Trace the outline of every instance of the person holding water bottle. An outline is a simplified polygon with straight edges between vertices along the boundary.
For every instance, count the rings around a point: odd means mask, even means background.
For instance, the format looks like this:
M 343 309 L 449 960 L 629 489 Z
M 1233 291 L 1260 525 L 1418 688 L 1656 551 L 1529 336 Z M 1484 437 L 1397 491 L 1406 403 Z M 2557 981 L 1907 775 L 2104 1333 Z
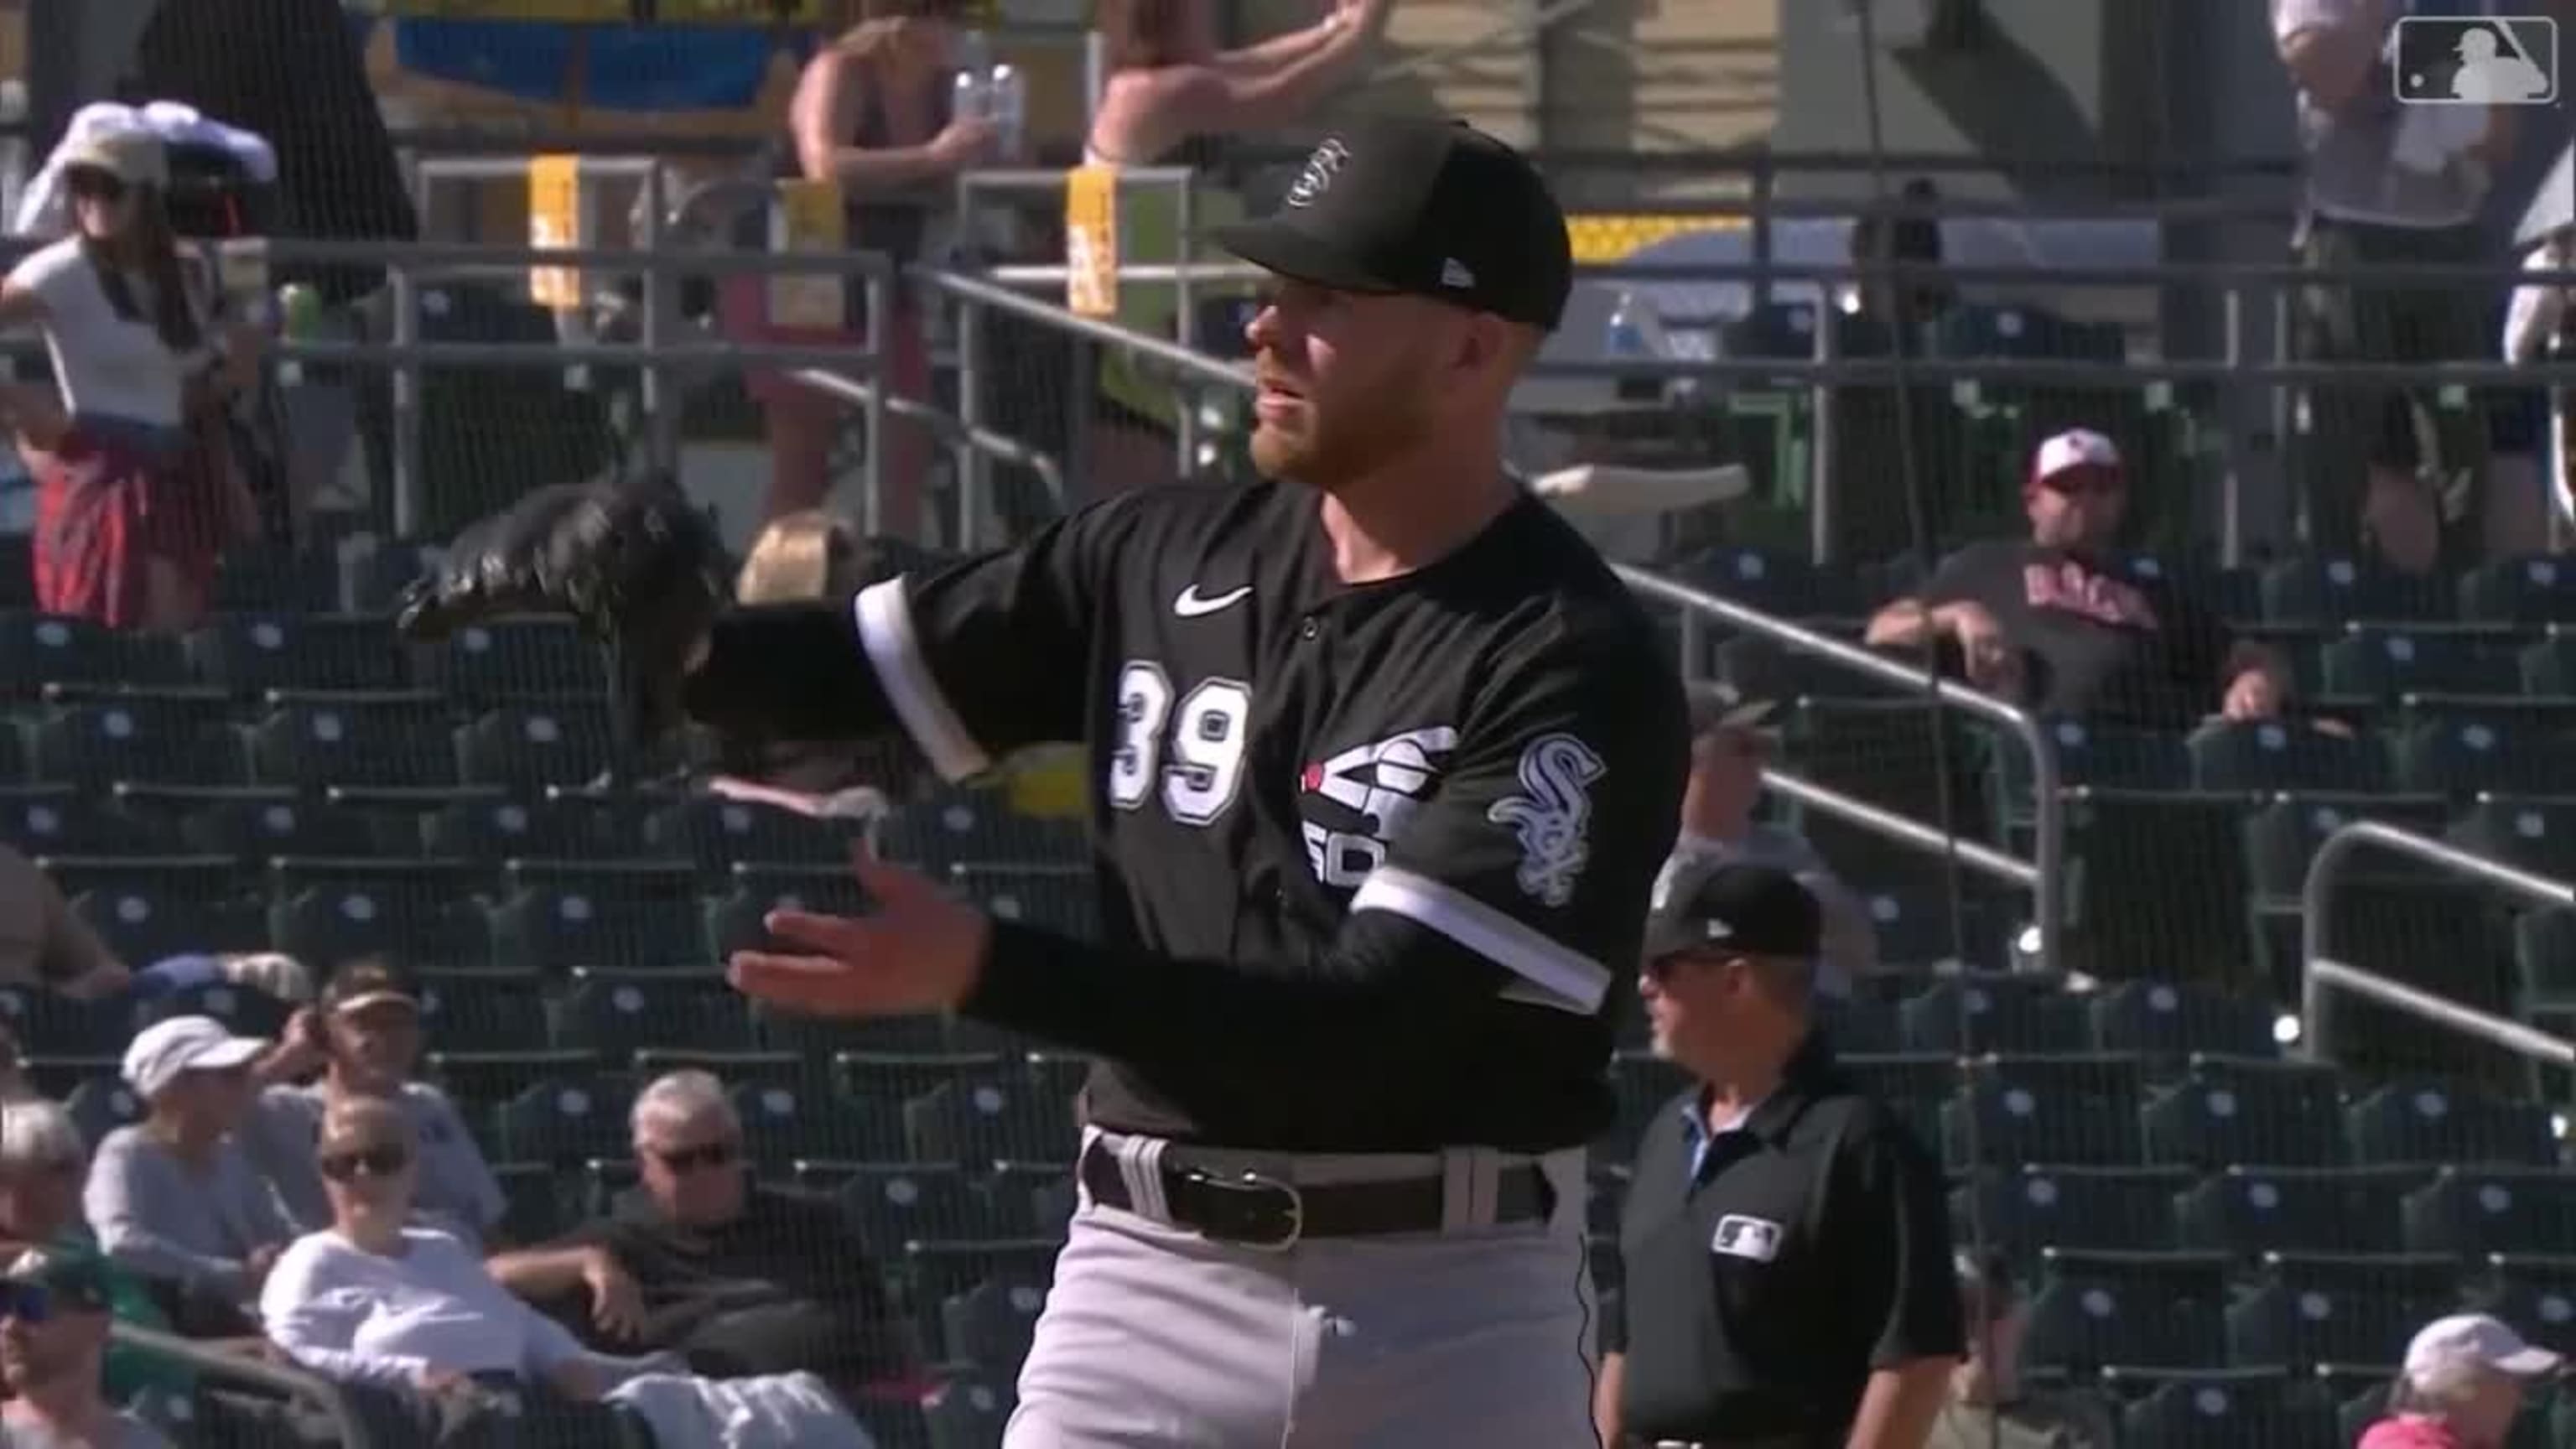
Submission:
M 846 196 L 848 249 L 885 256 L 898 269 L 912 264 L 921 247 L 927 208 L 914 194 L 1003 154 L 1003 128 L 988 116 L 958 110 L 956 72 L 965 0 L 845 0 L 840 15 L 846 27 L 807 63 L 790 106 L 789 136 L 777 173 L 784 178 L 837 182 Z M 840 400 L 799 385 L 776 371 L 751 374 L 748 389 L 763 409 L 772 467 L 762 518 L 776 519 L 825 505 L 831 492 L 831 455 L 845 406 Z M 851 277 L 844 326 L 818 329 L 774 325 L 768 317 L 766 276 L 728 278 L 722 293 L 726 331 L 737 339 L 803 346 L 860 345 L 867 335 L 865 287 Z M 917 539 L 924 524 L 920 497 L 934 441 L 919 425 L 889 417 L 883 464 L 882 532 Z M 880 375 L 898 397 L 927 400 L 931 371 L 920 313 L 904 288 L 896 286 L 883 330 Z

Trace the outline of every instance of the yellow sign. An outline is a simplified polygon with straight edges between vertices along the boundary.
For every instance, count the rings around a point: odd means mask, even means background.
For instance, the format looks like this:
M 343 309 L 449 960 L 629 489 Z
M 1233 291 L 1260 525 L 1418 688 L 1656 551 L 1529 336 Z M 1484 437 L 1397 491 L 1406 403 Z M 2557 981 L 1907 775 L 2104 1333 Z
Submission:
M 846 213 L 840 188 L 833 182 L 796 179 L 780 181 L 770 216 L 770 246 L 773 253 L 838 253 L 846 250 Z M 772 326 L 838 330 L 847 316 L 846 288 L 848 284 L 837 270 L 772 273 L 767 279 L 767 313 Z
M 528 169 L 528 218 L 530 246 L 539 249 L 576 249 L 588 244 L 583 224 L 579 160 L 578 155 L 543 155 L 530 158 Z M 582 278 L 578 268 L 540 265 L 532 267 L 529 277 L 531 297 L 538 304 L 561 312 L 584 306 Z
M 1113 317 L 1118 309 L 1117 169 L 1111 166 L 1087 165 L 1067 173 L 1065 224 L 1067 268 L 1067 308 L 1079 315 L 1097 318 Z
M 368 7 L 369 12 L 404 19 L 421 19 L 623 24 L 635 20 L 635 0 L 383 0 Z

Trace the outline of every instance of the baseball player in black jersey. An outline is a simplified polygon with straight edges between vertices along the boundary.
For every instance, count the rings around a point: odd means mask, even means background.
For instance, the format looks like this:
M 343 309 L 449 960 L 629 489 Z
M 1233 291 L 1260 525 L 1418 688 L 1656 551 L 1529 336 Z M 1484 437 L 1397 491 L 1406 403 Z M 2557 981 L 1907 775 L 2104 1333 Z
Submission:
M 1253 454 L 1269 483 L 1133 492 L 1058 521 L 1013 550 L 867 588 L 842 606 L 720 609 L 702 523 L 672 497 L 597 489 L 531 499 L 462 540 L 405 611 L 416 634 L 513 608 L 571 612 L 614 645 L 632 712 L 650 730 L 680 710 L 725 732 L 814 740 L 905 733 L 946 778 L 965 780 L 1034 742 L 1088 741 L 1104 925 L 1097 943 L 989 917 L 894 864 L 855 866 L 878 909 L 854 920 L 780 911 L 768 927 L 799 953 L 738 956 L 737 987 L 768 1002 L 846 1018 L 949 1010 L 1095 1054 L 1079 1151 L 1080 1202 L 1020 1384 L 1010 1446 L 1530 1446 L 1590 1444 L 1591 1308 L 1583 1253 L 1582 1146 L 1608 1123 L 1609 996 L 1634 971 L 1651 882 L 1673 837 L 1687 745 L 1680 685 L 1639 608 L 1575 531 L 1507 478 L 1498 451 L 1507 395 L 1565 305 L 1572 273 L 1564 218 L 1537 172 L 1512 149 L 1461 125 L 1371 122 L 1317 148 L 1274 215 L 1219 235 L 1277 283 L 1249 332 L 1261 380 Z

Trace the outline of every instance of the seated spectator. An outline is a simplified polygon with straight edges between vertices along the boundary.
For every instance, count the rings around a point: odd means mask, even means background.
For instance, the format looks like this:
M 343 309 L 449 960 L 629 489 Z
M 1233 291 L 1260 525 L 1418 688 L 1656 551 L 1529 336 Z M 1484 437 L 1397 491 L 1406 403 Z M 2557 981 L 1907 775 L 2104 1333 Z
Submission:
M 1886 605 L 1869 621 L 1865 642 L 1875 648 L 1940 650 L 1945 667 L 1982 691 L 2053 714 L 2150 726 L 2187 727 L 2214 711 L 2239 720 L 2277 716 L 2288 694 L 2287 670 L 2266 647 L 2231 637 L 2223 623 L 2167 580 L 2128 577 L 2107 566 L 2126 505 L 2127 480 L 2120 455 L 2108 438 L 2080 428 L 2050 437 L 2036 452 L 2023 496 L 2032 531 L 2027 541 L 1995 539 L 1969 545 L 1946 559 L 1918 595 Z
M 610 1214 L 548 1247 L 501 1255 L 493 1264 L 494 1275 L 520 1295 L 553 1309 L 573 1297 L 592 1345 L 631 1352 L 677 1350 L 700 1374 L 719 1379 L 810 1371 L 845 1391 L 901 1370 L 903 1360 L 888 1336 L 886 1305 L 865 1247 L 831 1204 L 748 1181 L 741 1124 L 719 1081 L 705 1072 L 675 1072 L 651 1083 L 633 1105 L 631 1126 L 641 1184 L 620 1196 Z
M 0 1408 L 0 1443 L 15 1449 L 174 1449 L 169 1439 L 146 1422 L 115 1409 L 103 1386 L 103 1365 L 110 1341 L 111 1294 L 97 1257 L 39 1249 L 20 1255 L 0 1278 L 0 1381 L 4 1381 L 10 1397 Z
M 212 1018 L 191 1015 L 168 1018 L 138 1033 L 123 1055 L 123 1077 L 145 1106 L 145 1119 L 107 1134 L 91 1166 L 83 1197 L 87 1217 L 109 1257 L 148 1281 L 182 1331 L 201 1337 L 236 1337 L 253 1330 L 248 1313 L 269 1270 L 294 1234 L 235 1135 L 250 1102 L 250 1066 L 265 1044 L 233 1035 Z
M 2486 1314 L 2462 1314 L 2434 1320 L 2410 1340 L 2387 1414 L 2364 1432 L 2357 1449 L 2504 1449 L 2531 1389 L 2561 1373 L 2565 1361 L 2557 1353 L 2528 1344 L 2510 1326 Z
M 438 1229 L 410 1226 L 419 1160 L 406 1112 L 388 1099 L 360 1097 L 334 1102 L 326 1113 L 317 1156 L 331 1211 L 329 1226 L 296 1239 L 268 1276 L 259 1296 L 260 1318 L 270 1340 L 294 1362 L 339 1382 L 373 1385 L 415 1397 L 431 1424 L 483 1410 L 492 1398 L 538 1393 L 575 1404 L 595 1403 L 608 1387 L 603 1369 L 568 1331 L 504 1291 L 468 1246 Z
M 1792 873 L 1817 899 L 1824 915 L 1824 956 L 1819 965 L 1816 989 L 1832 996 L 1846 996 L 1854 979 L 1877 965 L 1876 930 L 1866 905 L 1840 880 L 1804 836 L 1754 818 L 1764 788 L 1763 771 L 1773 754 L 1774 736 L 1768 725 L 1775 706 L 1769 701 L 1741 699 L 1720 686 L 1699 685 L 1690 692 L 1691 756 L 1677 840 L 1655 887 L 1658 900 L 1678 870 L 1694 860 L 1711 859 L 1771 866 Z
M 2005 1261 L 1961 1250 L 1956 1262 L 1969 1353 L 1954 1370 L 1949 1394 L 1921 1449 L 2114 1449 L 2116 1438 L 2106 1414 L 2089 1397 L 2028 1392 L 2021 1380 L 2020 1348 L 2027 1325 L 2027 1310 Z
M 71 909 L 49 876 L 31 859 L 8 845 L 0 845 L 0 985 L 39 985 L 76 1000 L 105 1000 L 128 994 L 149 998 L 217 982 L 255 989 L 283 1000 L 301 1000 L 310 995 L 309 979 L 293 959 L 273 953 L 190 954 L 168 958 L 138 973 L 125 965 Z
M 334 1220 L 314 1154 L 327 1108 L 340 1100 L 381 1099 L 398 1103 L 420 1148 L 413 1199 L 421 1224 L 446 1230 L 478 1249 L 506 1210 L 505 1198 L 478 1145 L 445 1092 L 414 1077 L 423 1047 L 420 1000 L 405 978 L 384 963 L 360 960 L 337 970 L 326 984 L 317 1006 L 298 1013 L 281 1040 L 254 1068 L 254 1076 L 272 1084 L 262 1087 L 240 1129 L 240 1140 L 253 1163 L 274 1187 L 282 1209 L 296 1230 L 314 1232 Z M 301 1077 L 318 1065 L 319 1078 L 299 1084 L 280 1079 Z
M 39 1100 L 0 1105 L 0 1259 L 12 1260 L 31 1250 L 93 1257 L 112 1318 L 166 1333 L 171 1323 L 142 1280 L 98 1254 L 96 1239 L 81 1214 L 81 1193 L 90 1155 L 76 1124 L 59 1105 Z M 151 1353 L 112 1343 L 105 1356 L 106 1390 L 115 1402 L 129 1402 L 137 1392 L 156 1389 L 184 1391 L 195 1381 L 186 1366 Z

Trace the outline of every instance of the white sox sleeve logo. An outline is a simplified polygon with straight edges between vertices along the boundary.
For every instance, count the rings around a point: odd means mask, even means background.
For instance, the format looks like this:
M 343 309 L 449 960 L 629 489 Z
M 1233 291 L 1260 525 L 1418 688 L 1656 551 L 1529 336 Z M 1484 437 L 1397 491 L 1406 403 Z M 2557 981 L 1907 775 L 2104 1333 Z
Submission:
M 1523 793 L 1497 801 L 1487 811 L 1488 820 L 1514 829 L 1523 855 L 1515 879 L 1525 894 L 1553 908 L 1566 905 L 1589 855 L 1590 784 L 1605 774 L 1606 765 L 1592 748 L 1570 734 L 1558 733 L 1541 737 L 1526 747 L 1518 762 L 1517 775 Z

